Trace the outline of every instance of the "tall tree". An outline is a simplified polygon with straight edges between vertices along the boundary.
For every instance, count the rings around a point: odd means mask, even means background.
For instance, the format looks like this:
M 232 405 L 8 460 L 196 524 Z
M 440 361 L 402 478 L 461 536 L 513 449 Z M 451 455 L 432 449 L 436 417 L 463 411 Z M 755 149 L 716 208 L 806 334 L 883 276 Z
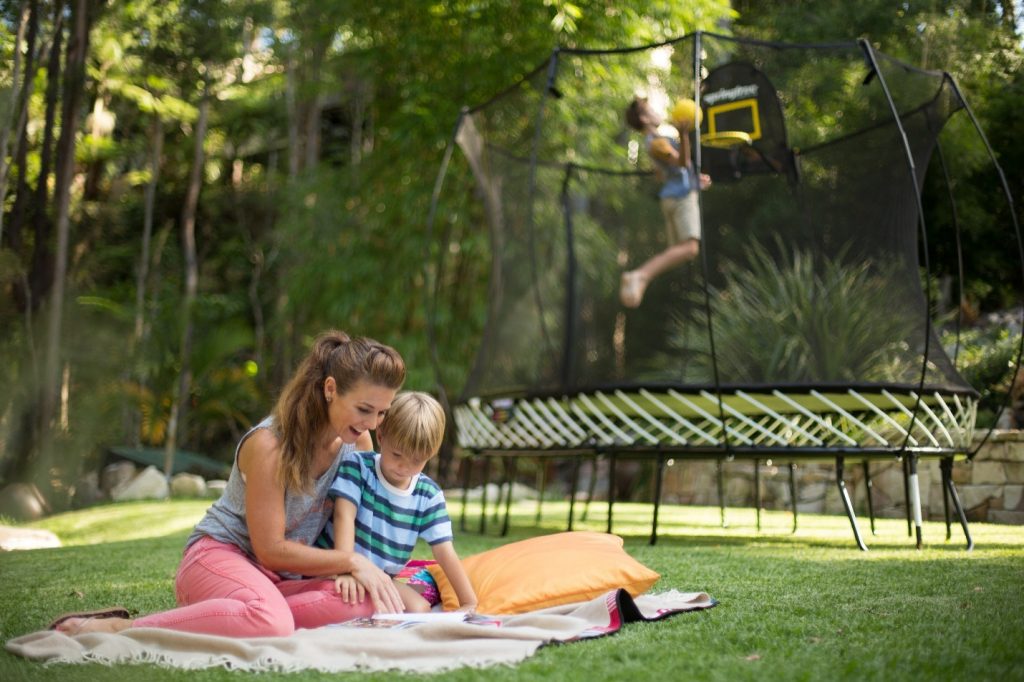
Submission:
M 191 358 L 195 328 L 193 311 L 198 291 L 199 275 L 196 247 L 196 218 L 205 160 L 204 146 L 208 127 L 210 103 L 210 85 L 205 81 L 199 104 L 199 112 L 194 133 L 194 149 L 191 168 L 181 215 L 181 235 L 185 272 L 184 294 L 182 300 L 179 379 L 171 406 L 165 448 L 164 471 L 169 478 L 173 473 L 174 461 L 178 441 L 179 422 L 186 407 L 191 390 L 192 374 Z
M 85 67 L 88 51 L 89 33 L 101 0 L 74 0 L 71 9 L 70 30 L 64 72 L 63 105 L 61 115 L 61 132 L 57 150 L 55 188 L 57 245 L 50 293 L 44 377 L 44 387 L 41 420 L 44 430 L 50 430 L 60 388 L 59 371 L 64 299 L 67 269 L 70 220 L 71 184 L 75 166 L 75 139 L 78 131 L 80 108 L 85 86 Z

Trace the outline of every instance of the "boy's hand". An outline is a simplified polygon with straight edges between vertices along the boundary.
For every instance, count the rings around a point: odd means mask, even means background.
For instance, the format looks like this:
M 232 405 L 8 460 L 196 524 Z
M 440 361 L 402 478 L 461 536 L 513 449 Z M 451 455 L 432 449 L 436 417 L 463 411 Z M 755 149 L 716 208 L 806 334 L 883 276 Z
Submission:
M 676 128 L 681 136 L 686 135 L 693 129 L 693 121 L 673 121 L 672 125 Z
M 369 559 L 357 554 L 352 557 L 354 566 L 351 575 L 365 589 L 374 604 L 375 612 L 382 613 L 401 613 L 405 611 L 403 602 L 397 588 L 389 575 L 377 567 Z
M 335 575 L 335 590 L 341 595 L 343 602 L 351 604 L 356 603 L 362 603 L 365 598 L 365 588 L 350 574 Z

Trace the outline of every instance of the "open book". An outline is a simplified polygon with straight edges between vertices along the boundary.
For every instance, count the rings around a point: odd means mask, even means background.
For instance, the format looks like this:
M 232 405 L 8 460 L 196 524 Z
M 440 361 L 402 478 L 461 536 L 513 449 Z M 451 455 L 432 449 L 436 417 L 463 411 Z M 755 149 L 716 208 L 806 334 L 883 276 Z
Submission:
M 376 613 L 371 616 L 361 617 L 338 623 L 337 627 L 377 628 L 382 629 L 402 629 L 425 623 L 451 623 L 464 622 L 480 625 L 501 626 L 500 620 L 492 617 L 458 611 L 444 612 L 438 611 L 423 613 Z
M 460 622 L 465 621 L 468 613 L 460 611 L 432 611 L 423 613 L 375 613 L 370 617 L 375 620 L 383 620 L 421 623 L 428 622 Z

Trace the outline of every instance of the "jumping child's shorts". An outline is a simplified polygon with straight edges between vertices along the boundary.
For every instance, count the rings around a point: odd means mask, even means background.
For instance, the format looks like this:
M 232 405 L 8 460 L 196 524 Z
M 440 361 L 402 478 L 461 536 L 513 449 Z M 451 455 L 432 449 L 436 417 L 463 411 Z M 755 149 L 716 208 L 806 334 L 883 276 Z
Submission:
M 437 563 L 436 561 L 426 560 L 410 560 L 405 566 L 395 577 L 397 581 L 405 583 L 415 588 L 428 603 L 433 607 L 441 602 L 441 596 L 436 582 L 426 567 Z

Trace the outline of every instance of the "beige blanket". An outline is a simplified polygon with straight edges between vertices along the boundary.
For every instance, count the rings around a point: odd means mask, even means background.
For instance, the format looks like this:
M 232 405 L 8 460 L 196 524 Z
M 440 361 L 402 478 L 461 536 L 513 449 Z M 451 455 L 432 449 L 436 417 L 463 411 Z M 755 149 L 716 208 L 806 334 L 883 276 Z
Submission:
M 403 629 L 365 629 L 337 626 L 298 631 L 290 637 L 238 639 L 151 628 L 131 629 L 115 635 L 95 633 L 71 637 L 55 631 L 41 631 L 7 641 L 6 650 L 30 659 L 53 663 L 152 663 L 173 668 L 196 669 L 221 666 L 234 670 L 290 672 L 311 669 L 325 672 L 398 670 L 403 671 L 437 672 L 465 666 L 479 667 L 521 662 L 543 645 L 611 634 L 630 621 L 658 620 L 675 614 L 714 606 L 717 602 L 704 593 L 681 593 L 676 591 L 642 595 L 634 600 L 622 589 L 590 601 L 513 616 L 500 617 L 500 627 L 465 623 L 426 623 Z

